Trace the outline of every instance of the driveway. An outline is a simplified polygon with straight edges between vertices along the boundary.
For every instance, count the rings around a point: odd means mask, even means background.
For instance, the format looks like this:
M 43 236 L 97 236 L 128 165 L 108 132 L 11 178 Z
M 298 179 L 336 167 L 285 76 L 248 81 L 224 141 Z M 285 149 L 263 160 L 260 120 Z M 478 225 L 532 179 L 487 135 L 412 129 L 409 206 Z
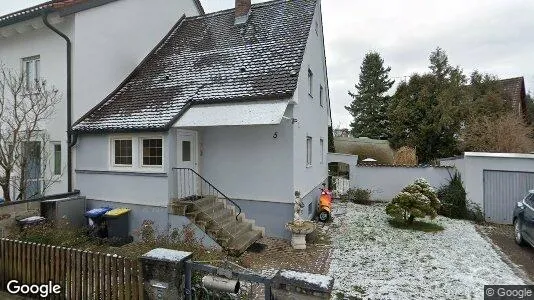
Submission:
M 526 246 L 522 247 L 518 245 L 514 242 L 514 229 L 512 225 L 504 225 L 492 224 L 485 226 L 479 226 L 480 230 L 489 237 L 494 244 L 516 265 L 524 271 L 530 280 L 534 282 L 534 248 Z
M 487 284 L 524 284 L 523 279 L 514 272 L 515 270 L 502 260 L 501 256 L 487 239 L 480 235 L 473 224 L 469 222 L 438 217 L 433 221 L 445 227 L 445 231 L 430 233 L 392 228 L 387 222 L 384 204 L 369 206 L 348 203 L 345 211 L 335 218 L 332 231 L 332 240 L 334 249 L 329 274 L 335 278 L 335 293 L 340 298 L 353 297 L 368 299 L 483 299 L 483 286 Z M 343 211 L 343 204 L 337 203 L 338 211 Z

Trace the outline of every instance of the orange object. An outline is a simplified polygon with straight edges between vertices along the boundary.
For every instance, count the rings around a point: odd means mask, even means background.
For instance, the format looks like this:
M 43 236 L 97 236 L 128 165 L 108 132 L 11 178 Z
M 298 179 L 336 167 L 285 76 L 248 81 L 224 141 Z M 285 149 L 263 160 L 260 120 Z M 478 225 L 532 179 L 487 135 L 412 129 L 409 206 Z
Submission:
M 329 220 L 331 216 L 332 206 L 332 195 L 330 191 L 326 189 L 323 189 L 320 196 L 319 201 L 318 213 L 318 217 L 320 221 L 325 222 Z

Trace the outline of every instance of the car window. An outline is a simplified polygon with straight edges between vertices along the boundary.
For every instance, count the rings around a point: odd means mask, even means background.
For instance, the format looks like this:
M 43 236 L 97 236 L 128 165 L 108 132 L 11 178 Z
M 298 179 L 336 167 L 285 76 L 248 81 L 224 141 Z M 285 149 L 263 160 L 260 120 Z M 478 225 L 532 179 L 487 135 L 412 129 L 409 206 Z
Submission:
M 525 199 L 524 203 L 525 202 L 528 205 L 532 207 L 534 207 L 534 194 L 529 194 Z

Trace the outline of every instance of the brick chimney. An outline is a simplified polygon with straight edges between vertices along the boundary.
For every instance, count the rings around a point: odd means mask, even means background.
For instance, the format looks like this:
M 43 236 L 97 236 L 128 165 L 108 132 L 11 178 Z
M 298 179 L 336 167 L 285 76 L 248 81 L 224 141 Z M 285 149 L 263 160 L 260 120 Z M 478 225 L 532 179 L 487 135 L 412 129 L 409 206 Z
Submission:
M 251 0 L 235 0 L 235 25 L 242 25 L 246 24 L 250 15 L 251 11 Z

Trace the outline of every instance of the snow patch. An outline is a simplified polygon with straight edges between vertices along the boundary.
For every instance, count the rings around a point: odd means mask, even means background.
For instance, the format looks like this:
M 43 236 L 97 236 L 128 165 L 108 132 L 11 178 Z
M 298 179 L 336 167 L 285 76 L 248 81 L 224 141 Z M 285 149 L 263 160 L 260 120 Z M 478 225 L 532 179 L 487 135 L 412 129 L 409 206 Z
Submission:
M 333 279 L 332 277 L 324 275 L 308 273 L 294 271 L 288 270 L 282 270 L 279 275 L 284 278 L 287 279 L 301 281 L 317 286 L 323 289 L 328 289 Z
M 334 249 L 329 273 L 335 280 L 333 294 L 342 293 L 346 296 L 355 296 L 367 299 L 484 299 L 483 286 L 491 284 L 525 284 L 501 258 L 488 241 L 479 235 L 472 223 L 465 221 L 439 217 L 432 221 L 444 227 L 443 232 L 429 233 L 394 228 L 389 225 L 384 205 L 365 206 L 349 203 L 346 207 L 346 214 L 341 214 L 334 220 L 332 241 Z M 344 206 L 340 202 L 336 206 Z
M 156 248 L 143 255 L 143 258 L 149 258 L 161 260 L 172 261 L 177 261 L 175 262 L 181 261 L 186 258 L 192 255 L 192 253 L 168 249 L 160 248 Z

